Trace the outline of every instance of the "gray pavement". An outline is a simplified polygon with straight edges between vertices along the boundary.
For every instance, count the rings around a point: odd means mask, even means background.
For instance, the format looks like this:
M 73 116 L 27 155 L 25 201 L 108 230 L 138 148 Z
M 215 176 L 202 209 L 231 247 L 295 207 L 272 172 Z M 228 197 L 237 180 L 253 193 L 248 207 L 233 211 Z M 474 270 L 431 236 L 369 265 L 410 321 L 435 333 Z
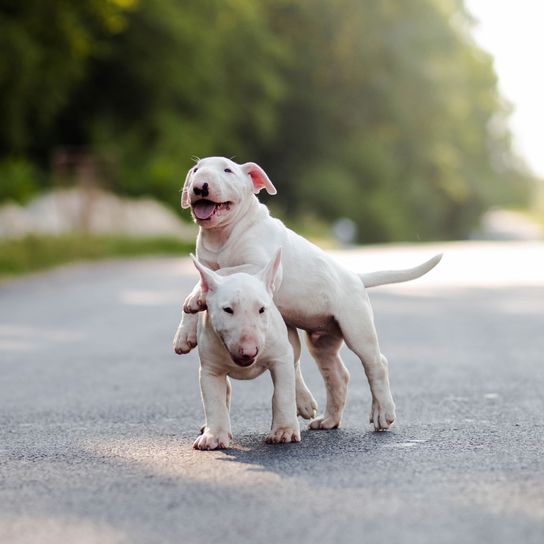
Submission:
M 304 431 L 301 444 L 273 446 L 262 442 L 270 422 L 270 377 L 234 383 L 232 416 L 235 446 L 223 452 L 198 452 L 190 449 L 203 417 L 198 388 L 196 353 L 181 358 L 171 353 L 171 341 L 179 316 L 179 305 L 195 278 L 187 259 L 152 259 L 73 266 L 0 285 L 0 543 L 247 543 L 252 542 L 541 543 L 544 537 L 544 282 L 470 287 L 470 282 L 409 285 L 371 291 L 382 348 L 390 360 L 398 420 L 392 432 L 373 433 L 367 424 L 370 394 L 359 362 L 347 349 L 343 355 L 352 377 L 343 428 L 335 431 Z M 325 389 L 314 364 L 305 352 L 302 372 L 322 407 Z M 504 264 L 512 267 L 512 254 L 505 249 Z M 384 262 L 396 251 L 384 250 Z M 456 245 L 454 254 L 463 254 L 463 246 Z M 448 269 L 447 255 L 440 267 Z

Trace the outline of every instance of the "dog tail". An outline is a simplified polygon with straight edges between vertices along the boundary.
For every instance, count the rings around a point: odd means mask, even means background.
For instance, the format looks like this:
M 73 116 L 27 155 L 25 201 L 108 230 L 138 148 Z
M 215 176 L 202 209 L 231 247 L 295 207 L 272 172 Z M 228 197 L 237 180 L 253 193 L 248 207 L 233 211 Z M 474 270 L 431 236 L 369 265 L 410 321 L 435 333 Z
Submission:
M 432 270 L 440 261 L 443 254 L 438 254 L 429 260 L 413 268 L 398 270 L 393 270 L 379 271 L 368 273 L 364 273 L 359 275 L 366 288 L 374 287 L 387 284 L 406 282 L 420 277 Z

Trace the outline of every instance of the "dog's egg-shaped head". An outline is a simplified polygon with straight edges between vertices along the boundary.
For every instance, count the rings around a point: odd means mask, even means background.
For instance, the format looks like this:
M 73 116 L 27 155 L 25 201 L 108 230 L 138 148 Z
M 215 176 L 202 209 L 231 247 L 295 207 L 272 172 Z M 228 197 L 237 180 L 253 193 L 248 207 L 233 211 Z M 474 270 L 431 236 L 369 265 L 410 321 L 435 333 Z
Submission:
M 272 303 L 271 298 L 262 285 L 255 277 L 247 274 L 237 274 L 236 277 L 226 278 L 220 290 L 215 294 L 208 298 L 208 316 L 215 331 L 221 339 L 233 362 L 239 366 L 246 367 L 252 365 L 263 350 L 265 345 L 268 322 L 269 308 Z
M 255 194 L 264 189 L 270 194 L 276 194 L 276 190 L 264 170 L 255 163 L 238 164 L 231 160 L 223 157 L 209 157 L 198 161 L 196 165 L 188 171 L 182 191 L 181 204 L 182 208 L 190 208 L 195 222 L 202 228 L 207 229 L 217 227 L 228 223 L 238 216 L 244 203 Z
M 194 258 L 194 262 L 201 276 L 200 286 L 206 302 L 209 323 L 222 342 L 234 363 L 239 366 L 247 367 L 253 364 L 265 347 L 270 311 L 276 311 L 272 298 L 281 261 L 281 249 L 263 270 L 254 275 L 245 273 L 234 273 L 230 275 L 222 276 L 205 267 Z

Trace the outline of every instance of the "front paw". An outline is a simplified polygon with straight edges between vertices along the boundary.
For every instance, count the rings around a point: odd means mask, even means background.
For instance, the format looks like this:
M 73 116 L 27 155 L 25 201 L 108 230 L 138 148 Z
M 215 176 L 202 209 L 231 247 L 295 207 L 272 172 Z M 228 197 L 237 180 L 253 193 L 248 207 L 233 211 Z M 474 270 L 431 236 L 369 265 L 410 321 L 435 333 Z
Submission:
M 396 416 L 395 411 L 395 406 L 393 400 L 390 398 L 380 402 L 376 399 L 373 399 L 372 405 L 369 417 L 369 421 L 373 424 L 375 431 L 383 431 L 388 429 L 393 425 Z
M 186 327 L 180 326 L 177 330 L 173 342 L 173 347 L 176 354 L 185 354 L 190 352 L 197 344 L 197 340 L 196 331 L 195 327 Z
M 301 438 L 300 433 L 300 428 L 297 420 L 296 424 L 288 425 L 280 427 L 273 428 L 267 436 L 264 442 L 271 444 L 283 443 L 300 442 Z
M 207 309 L 206 302 L 200 297 L 201 293 L 197 293 L 196 295 L 191 293 L 186 299 L 183 306 L 183 311 L 188 314 L 194 314 L 202 311 Z
M 221 430 L 212 432 L 210 429 L 206 428 L 203 433 L 193 442 L 193 449 L 204 450 L 209 450 L 224 449 L 229 447 L 232 436 L 230 432 Z

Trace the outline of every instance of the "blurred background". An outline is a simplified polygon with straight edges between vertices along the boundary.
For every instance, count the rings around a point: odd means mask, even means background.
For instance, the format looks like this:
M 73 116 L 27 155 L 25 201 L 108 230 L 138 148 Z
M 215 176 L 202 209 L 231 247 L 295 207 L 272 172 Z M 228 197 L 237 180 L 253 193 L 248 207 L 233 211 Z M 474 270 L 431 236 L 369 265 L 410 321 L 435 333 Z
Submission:
M 539 88 L 522 74 L 534 79 L 536 67 L 526 57 L 539 48 L 522 50 L 530 30 L 526 22 L 537 21 L 527 2 L 494 2 L 451 0 L 296 0 L 0 0 L 0 271 L 12 274 L 73 258 L 186 250 L 195 241 L 189 215 L 179 211 L 179 191 L 194 157 L 221 155 L 258 162 L 267 170 L 279 193 L 266 203 L 291 226 L 315 239 L 335 238 L 342 244 L 482 238 L 540 238 L 543 205 L 541 171 L 532 158 L 540 150 L 523 137 L 524 124 L 519 122 L 513 135 L 509 117 L 524 97 L 503 87 L 510 69 L 523 90 Z M 490 50 L 500 58 L 502 43 L 511 54 L 510 63 L 495 63 Z M 527 112 L 528 123 L 538 124 L 536 112 Z

